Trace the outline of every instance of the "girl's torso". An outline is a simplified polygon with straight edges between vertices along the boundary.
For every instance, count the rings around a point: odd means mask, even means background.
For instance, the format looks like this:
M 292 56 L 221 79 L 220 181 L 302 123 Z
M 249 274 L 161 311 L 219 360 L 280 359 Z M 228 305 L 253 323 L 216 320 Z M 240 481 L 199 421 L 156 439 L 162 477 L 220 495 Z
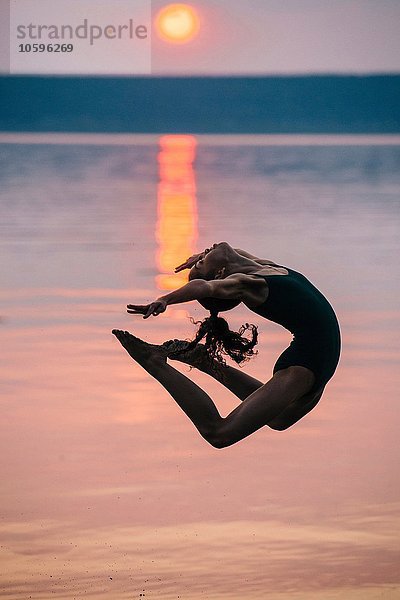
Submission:
M 266 283 L 267 289 L 262 295 L 263 301 L 258 305 L 247 305 L 252 311 L 269 320 L 277 323 L 293 333 L 293 339 L 289 347 L 283 353 L 275 365 L 274 371 L 292 365 L 304 365 L 315 373 L 317 387 L 325 385 L 335 371 L 340 357 L 341 339 L 339 325 L 334 310 L 323 294 L 302 274 L 281 265 L 262 265 L 262 267 L 253 272 L 252 276 L 263 278 Z
M 254 312 L 281 325 L 290 331 L 297 337 L 315 337 L 320 339 L 333 332 L 337 335 L 339 330 L 336 316 L 330 304 L 323 294 L 302 274 L 281 265 L 264 265 L 251 275 L 261 277 L 266 281 L 268 289 L 266 299 L 257 306 L 247 306 Z

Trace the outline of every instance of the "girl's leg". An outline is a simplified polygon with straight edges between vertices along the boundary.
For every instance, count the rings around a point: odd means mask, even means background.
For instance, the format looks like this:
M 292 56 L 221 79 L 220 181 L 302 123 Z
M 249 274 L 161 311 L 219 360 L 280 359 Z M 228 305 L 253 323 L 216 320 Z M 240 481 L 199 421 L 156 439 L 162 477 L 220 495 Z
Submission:
M 221 417 L 215 405 L 211 399 L 202 389 L 172 367 L 166 363 L 167 351 L 161 346 L 152 346 L 125 332 L 114 330 L 113 332 L 127 351 L 146 371 L 160 382 L 190 419 L 203 437 L 213 446 L 219 448 L 229 446 L 246 437 L 266 424 L 283 411 L 289 405 L 308 391 L 313 384 L 308 370 L 301 367 L 293 367 L 279 372 L 268 382 L 249 396 L 225 418 Z
M 162 344 L 168 349 L 168 358 L 187 364 L 211 376 L 217 380 L 236 395 L 239 399 L 243 401 L 254 392 L 264 385 L 262 382 L 252 377 L 241 370 L 227 365 L 218 371 L 212 368 L 204 344 L 199 344 L 190 351 L 175 355 L 176 350 L 184 348 L 189 342 L 175 339 Z M 267 423 L 270 428 L 281 431 L 289 428 L 314 408 L 317 404 L 323 393 L 323 388 L 321 390 L 298 399 L 285 408 L 282 412 Z
M 208 358 L 204 344 L 199 344 L 190 351 L 177 354 L 173 354 L 179 349 L 184 348 L 188 343 L 182 340 L 171 340 L 162 345 L 167 348 L 168 354 L 168 358 L 187 364 L 213 377 L 236 395 L 242 401 L 255 391 L 264 385 L 262 382 L 245 373 L 239 369 L 227 365 L 219 368 L 219 370 L 214 369 Z

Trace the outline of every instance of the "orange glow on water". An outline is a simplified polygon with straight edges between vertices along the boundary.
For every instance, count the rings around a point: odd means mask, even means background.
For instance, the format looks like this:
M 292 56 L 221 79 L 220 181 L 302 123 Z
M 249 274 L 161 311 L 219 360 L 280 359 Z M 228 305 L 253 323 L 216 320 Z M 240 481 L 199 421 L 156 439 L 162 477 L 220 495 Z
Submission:
M 198 33 L 200 27 L 200 23 L 198 15 L 194 8 L 188 4 L 171 4 L 161 9 L 156 18 L 155 22 L 156 30 L 160 38 L 167 42 L 181 44 L 191 41 Z
M 87 139 L 59 144 L 54 165 L 54 146 L 44 142 L 24 155 L 24 169 L 14 169 L 17 146 L 1 145 L 7 173 L 0 190 L 4 220 L 2 242 L 1 331 L 4 350 L 0 364 L 2 415 L 0 427 L 1 600 L 92 598 L 98 600 L 154 599 L 225 600 L 399 600 L 399 444 L 400 414 L 398 409 L 400 312 L 395 300 L 400 290 L 396 280 L 397 210 L 398 187 L 392 175 L 398 150 L 375 152 L 382 168 L 373 179 L 365 168 L 366 149 L 322 148 L 321 162 L 313 159 L 312 177 L 303 177 L 310 151 L 292 148 L 295 164 L 284 165 L 285 148 L 247 136 L 245 144 L 212 136 L 201 149 L 201 162 L 195 158 L 197 136 L 158 136 L 144 171 L 130 168 L 143 139 L 100 135 L 101 153 Z M 196 188 L 205 185 L 198 211 L 205 237 L 219 236 L 223 225 L 240 246 L 303 268 L 334 304 L 342 328 L 343 352 L 339 367 L 316 408 L 292 428 L 281 433 L 265 427 L 239 444 L 218 452 L 207 445 L 163 387 L 137 364 L 111 335 L 112 328 L 128 329 L 151 344 L 194 335 L 187 314 L 200 319 L 203 311 L 196 304 L 171 306 L 164 315 L 147 320 L 125 314 L 126 302 L 146 302 L 154 297 L 154 240 L 145 239 L 156 227 L 155 206 L 144 202 L 154 190 L 154 169 L 159 169 L 158 210 L 159 259 L 172 255 L 170 266 L 156 272 L 177 285 L 173 267 L 198 248 L 196 217 Z M 269 378 L 276 358 L 291 341 L 291 333 L 240 306 L 226 316 L 233 330 L 249 320 L 260 328 L 259 356 L 243 370 L 262 382 Z M 238 399 L 213 378 L 176 362 L 172 364 L 206 391 L 224 415 L 238 405 Z M 81 200 L 67 206 L 60 201 L 60 181 L 68 178 L 70 194 Z M 40 188 L 32 204 L 25 201 L 32 189 L 32 171 Z M 281 171 L 257 170 L 252 157 L 262 165 L 283 164 Z M 379 266 L 379 286 L 371 286 L 371 265 Z M 291 217 L 294 193 L 308 201 L 297 203 L 295 221 Z M 245 228 L 242 223 L 248 196 L 253 199 Z M 265 215 L 265 189 L 274 192 Z M 81 161 L 80 177 L 74 177 L 77 151 Z M 343 188 L 343 174 L 351 167 L 352 178 Z M 346 168 L 336 167 L 337 157 L 346 156 Z M 328 181 L 324 174 L 328 158 L 333 167 Z M 106 163 L 116 166 L 99 181 Z M 236 152 L 221 152 L 219 145 L 229 144 Z M 144 145 L 154 144 L 154 138 L 145 136 Z M 340 283 L 329 275 L 341 272 Z
M 158 187 L 158 216 L 156 232 L 157 241 L 159 245 L 157 255 L 157 265 L 160 273 L 157 277 L 157 287 L 161 290 L 170 290 L 179 287 L 187 282 L 187 272 L 184 271 L 178 274 L 173 273 L 175 267 L 194 252 L 198 235 L 197 230 L 197 209 L 195 175 L 193 166 L 196 148 L 196 140 L 194 136 L 188 135 L 165 135 L 160 140 L 160 150 L 158 160 L 160 181 Z

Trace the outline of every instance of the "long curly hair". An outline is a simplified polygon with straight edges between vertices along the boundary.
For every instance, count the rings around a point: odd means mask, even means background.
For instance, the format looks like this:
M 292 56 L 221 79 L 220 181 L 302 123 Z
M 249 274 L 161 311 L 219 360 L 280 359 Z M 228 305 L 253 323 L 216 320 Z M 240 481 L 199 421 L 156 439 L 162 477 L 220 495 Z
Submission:
M 226 366 L 225 356 L 229 356 L 239 366 L 257 354 L 257 350 L 254 349 L 258 342 L 258 330 L 257 326 L 247 323 L 242 326 L 238 332 L 231 331 L 227 322 L 224 318 L 218 316 L 219 310 L 229 310 L 238 304 L 238 302 L 216 300 L 212 299 L 206 299 L 208 300 L 199 302 L 210 311 L 210 316 L 201 321 L 196 321 L 191 317 L 192 323 L 198 326 L 194 339 L 187 344 L 182 350 L 176 353 L 187 352 L 195 348 L 203 339 L 211 369 L 220 374 L 222 367 Z M 249 337 L 243 335 L 247 332 L 251 333 Z

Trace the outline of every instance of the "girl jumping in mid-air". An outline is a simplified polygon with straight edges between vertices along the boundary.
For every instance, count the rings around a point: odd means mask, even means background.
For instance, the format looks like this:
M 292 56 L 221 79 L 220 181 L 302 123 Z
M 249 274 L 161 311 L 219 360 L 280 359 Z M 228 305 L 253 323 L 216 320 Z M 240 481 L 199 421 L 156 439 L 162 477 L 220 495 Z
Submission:
M 128 305 L 128 314 L 141 314 L 145 318 L 161 314 L 169 305 L 197 300 L 211 312 L 210 316 L 201 323 L 195 339 L 191 343 L 177 340 L 166 342 L 162 345 L 149 345 L 125 331 L 113 330 L 114 334 L 133 359 L 137 362 L 167 390 L 206 440 L 214 447 L 221 448 L 234 444 L 266 425 L 275 430 L 285 430 L 315 408 L 338 364 L 340 352 L 340 332 L 337 319 L 330 304 L 317 288 L 300 273 L 271 261 L 257 258 L 242 250 L 234 249 L 225 241 L 185 260 L 176 270 L 190 269 L 189 282 L 182 287 L 146 305 Z M 293 333 L 293 341 L 277 360 L 270 380 L 264 383 L 225 363 L 224 355 L 229 355 L 238 365 L 255 354 L 254 349 L 257 342 L 257 328 L 253 325 L 244 325 L 238 333 L 231 332 L 225 320 L 217 316 L 218 312 L 236 307 L 241 302 L 258 315 L 281 325 Z M 167 358 L 184 362 L 216 378 L 242 401 L 228 416 L 222 418 L 211 398 L 194 382 L 167 363 Z M 243 336 L 246 330 L 250 332 L 250 338 Z

